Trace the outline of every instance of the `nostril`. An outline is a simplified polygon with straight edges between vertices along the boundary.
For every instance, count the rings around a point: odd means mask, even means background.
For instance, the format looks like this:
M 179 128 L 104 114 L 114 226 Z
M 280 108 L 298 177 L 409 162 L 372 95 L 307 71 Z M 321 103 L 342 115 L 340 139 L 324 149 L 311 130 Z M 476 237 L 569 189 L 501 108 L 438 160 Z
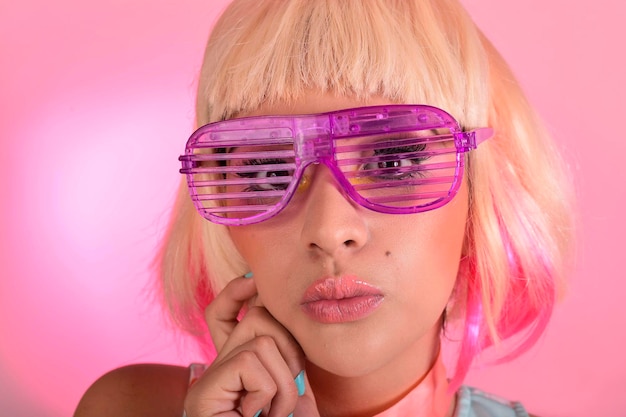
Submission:
M 309 245 L 309 249 L 314 250 L 322 250 L 322 249 L 318 244 L 314 243 L 310 243 Z
M 352 239 L 348 239 L 350 240 L 345 240 L 343 243 L 343 247 L 348 248 L 357 247 L 358 245 L 357 241 Z M 322 246 L 317 244 L 313 242 L 309 244 L 309 249 L 314 250 L 319 250 L 324 251 L 324 250 Z

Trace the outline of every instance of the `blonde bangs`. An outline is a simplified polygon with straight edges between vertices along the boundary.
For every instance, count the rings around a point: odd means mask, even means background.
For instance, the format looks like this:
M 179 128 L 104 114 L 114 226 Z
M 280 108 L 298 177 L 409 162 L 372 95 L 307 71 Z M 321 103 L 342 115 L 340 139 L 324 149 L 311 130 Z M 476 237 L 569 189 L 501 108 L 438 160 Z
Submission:
M 215 28 L 208 43 L 201 75 L 197 105 L 197 125 L 233 117 L 239 113 L 253 111 L 261 105 L 302 99 L 307 91 L 316 90 L 365 99 L 375 95 L 386 97 L 389 101 L 433 105 L 447 110 L 464 126 L 475 127 L 486 123 L 488 67 L 478 33 L 465 11 L 440 0 L 427 2 L 397 1 L 311 0 L 258 2 L 249 0 L 236 2 L 226 11 Z

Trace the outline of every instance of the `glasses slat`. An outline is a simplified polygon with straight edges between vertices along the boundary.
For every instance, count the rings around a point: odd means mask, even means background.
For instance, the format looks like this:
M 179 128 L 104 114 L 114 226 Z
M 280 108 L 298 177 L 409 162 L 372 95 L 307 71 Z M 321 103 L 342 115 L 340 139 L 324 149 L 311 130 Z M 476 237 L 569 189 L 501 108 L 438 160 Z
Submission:
M 204 187 L 224 187 L 246 185 L 250 185 L 267 184 L 267 178 L 228 178 L 230 179 L 206 180 L 202 180 L 192 179 L 188 181 L 190 186 L 199 188 Z M 271 184 L 288 184 L 292 182 L 294 178 L 291 176 L 281 176 L 277 177 L 272 177 Z
M 267 190 L 265 191 L 243 192 L 227 192 L 215 194 L 199 194 L 192 197 L 196 201 L 211 201 L 215 200 L 219 201 L 222 200 L 226 201 L 232 199 L 249 200 L 257 198 L 270 198 L 283 197 L 286 193 L 282 190 L 278 191 L 272 190 Z

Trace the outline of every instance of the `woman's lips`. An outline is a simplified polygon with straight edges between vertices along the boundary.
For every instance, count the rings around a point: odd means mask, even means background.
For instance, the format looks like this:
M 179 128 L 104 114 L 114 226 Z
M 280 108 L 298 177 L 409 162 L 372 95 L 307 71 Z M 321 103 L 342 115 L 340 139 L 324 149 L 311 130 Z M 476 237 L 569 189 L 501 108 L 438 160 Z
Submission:
M 325 324 L 351 322 L 364 318 L 374 312 L 380 305 L 384 299 L 382 292 L 374 286 L 351 276 L 344 276 L 340 277 L 329 277 L 318 280 L 308 287 L 303 297 L 301 304 L 302 309 L 308 316 L 317 321 Z

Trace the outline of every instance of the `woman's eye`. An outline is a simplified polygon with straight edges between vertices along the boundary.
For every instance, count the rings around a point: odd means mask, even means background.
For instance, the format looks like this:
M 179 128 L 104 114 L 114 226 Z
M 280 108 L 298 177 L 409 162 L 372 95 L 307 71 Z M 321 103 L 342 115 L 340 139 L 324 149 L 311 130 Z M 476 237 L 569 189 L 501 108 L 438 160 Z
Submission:
M 253 181 L 242 191 L 260 191 L 285 190 L 291 181 L 292 171 L 287 169 L 276 169 L 275 165 L 288 164 L 283 160 L 245 160 L 242 166 L 255 166 L 260 169 L 257 171 L 245 171 L 237 173 L 237 176 L 244 178 L 249 178 Z
M 385 169 L 396 168 L 407 167 L 413 165 L 412 160 L 406 159 L 402 159 L 400 160 L 381 161 L 370 163 L 365 165 L 364 169 L 368 170 L 371 169 Z
M 280 183 L 277 181 L 272 181 L 272 179 L 276 179 L 280 177 L 286 177 L 290 176 L 289 171 L 264 171 L 258 172 L 254 178 L 261 179 L 267 179 L 269 182 L 250 185 L 255 190 L 282 190 L 287 189 L 288 183 Z
M 420 172 L 412 168 L 421 164 L 430 157 L 426 156 L 421 156 L 420 153 L 425 150 L 426 145 L 415 145 L 401 148 L 388 148 L 376 150 L 372 156 L 372 161 L 364 164 L 360 169 L 371 172 L 371 177 L 385 180 L 404 179 L 418 176 Z

